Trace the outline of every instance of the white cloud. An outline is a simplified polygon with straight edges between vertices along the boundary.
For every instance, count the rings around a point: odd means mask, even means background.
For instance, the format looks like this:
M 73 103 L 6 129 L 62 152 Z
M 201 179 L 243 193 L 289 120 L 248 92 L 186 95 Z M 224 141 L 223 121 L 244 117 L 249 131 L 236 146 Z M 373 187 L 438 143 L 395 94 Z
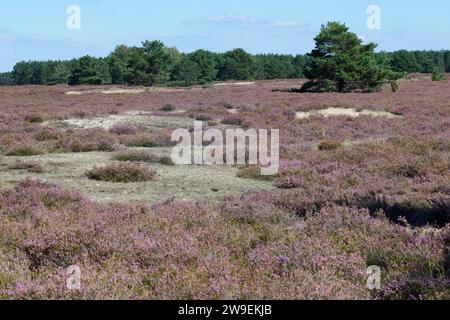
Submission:
M 192 20 L 183 22 L 183 25 L 189 25 L 209 23 L 222 24 L 226 24 L 244 26 L 259 26 L 275 28 L 296 28 L 306 26 L 294 21 L 273 21 L 259 20 L 253 17 L 245 15 L 231 14 L 223 14 L 221 15 L 213 16 L 203 20 Z
M 218 15 L 220 16 L 211 17 L 207 20 L 211 22 L 222 23 L 236 23 L 253 24 L 257 23 L 257 19 L 248 16 L 242 15 Z
M 279 21 L 277 22 L 270 22 L 269 25 L 275 27 L 285 27 L 289 28 L 292 27 L 298 27 L 300 24 L 298 22 L 288 21 Z

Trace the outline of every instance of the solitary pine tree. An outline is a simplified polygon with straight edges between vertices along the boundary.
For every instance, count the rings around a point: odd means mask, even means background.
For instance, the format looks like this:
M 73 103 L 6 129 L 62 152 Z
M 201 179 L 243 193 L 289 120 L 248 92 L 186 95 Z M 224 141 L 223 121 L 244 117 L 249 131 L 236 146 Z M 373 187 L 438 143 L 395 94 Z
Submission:
M 311 58 L 305 74 L 310 81 L 303 86 L 303 91 L 331 91 L 346 92 L 360 90 L 366 92 L 379 90 L 385 80 L 395 78 L 397 75 L 393 72 L 384 64 L 378 62 L 374 51 L 377 45 L 373 43 L 363 45 L 362 41 L 356 34 L 349 32 L 349 28 L 344 24 L 336 22 L 329 22 L 326 26 L 322 26 L 320 34 L 315 38 L 316 46 L 310 55 Z

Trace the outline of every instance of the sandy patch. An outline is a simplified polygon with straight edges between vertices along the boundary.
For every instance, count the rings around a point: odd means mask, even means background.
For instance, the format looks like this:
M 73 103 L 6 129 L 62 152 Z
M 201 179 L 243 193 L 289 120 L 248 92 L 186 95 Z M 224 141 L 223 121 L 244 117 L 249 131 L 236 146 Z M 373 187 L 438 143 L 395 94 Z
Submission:
M 74 91 L 70 91 L 66 92 L 66 95 L 73 95 L 96 94 L 141 94 L 146 93 L 169 92 L 182 92 L 190 89 L 185 88 L 178 88 L 156 87 L 151 87 L 147 88 L 129 88 L 131 89 L 124 88 L 120 88 L 98 89 L 84 90 Z
M 242 86 L 253 85 L 257 83 L 255 82 L 235 82 L 233 83 L 218 83 L 213 85 L 214 87 L 227 86 Z
M 389 118 L 396 118 L 401 117 L 389 112 L 384 111 L 380 111 L 364 110 L 359 111 L 353 108 L 329 108 L 315 111 L 305 112 L 296 112 L 296 119 L 306 119 L 312 116 L 316 115 L 323 116 L 327 118 L 330 117 L 334 117 L 345 116 L 355 118 L 362 116 L 384 117 Z
M 139 94 L 147 92 L 147 90 L 145 89 L 130 89 L 116 88 L 112 88 L 110 89 L 104 89 L 106 90 L 100 89 L 87 90 L 77 91 L 72 91 L 66 92 L 66 95 L 73 95 L 94 94 Z
M 110 153 L 91 152 L 93 153 L 51 154 L 27 158 L 27 161 L 34 161 L 40 163 L 45 169 L 44 173 L 40 174 L 29 173 L 23 170 L 8 170 L 8 165 L 14 163 L 17 157 L 4 157 L 4 166 L 0 166 L 0 183 L 6 187 L 14 187 L 16 183 L 27 178 L 37 179 L 61 186 L 66 189 L 77 191 L 91 199 L 102 202 L 114 202 L 124 203 L 143 202 L 154 204 L 169 200 L 182 201 L 192 201 L 204 199 L 213 200 L 218 200 L 226 196 L 238 196 L 251 189 L 274 190 L 274 186 L 268 182 L 237 178 L 237 168 L 225 165 L 219 166 L 175 166 L 171 167 L 154 164 L 144 164 L 158 172 L 155 181 L 127 184 L 102 182 L 89 180 L 84 173 L 95 165 L 100 166 L 112 162 Z M 159 155 L 169 155 L 171 150 L 167 148 L 150 149 Z
M 173 129 L 180 128 L 185 128 L 193 125 L 193 121 L 191 118 L 174 116 L 172 117 L 154 116 L 150 114 L 151 112 L 140 111 L 135 111 L 120 115 L 110 115 L 105 117 L 87 118 L 74 118 L 63 120 L 48 121 L 43 123 L 44 126 L 53 127 L 63 129 L 69 129 L 78 128 L 83 129 L 102 128 L 108 130 L 118 124 L 128 124 L 150 128 L 169 128 Z

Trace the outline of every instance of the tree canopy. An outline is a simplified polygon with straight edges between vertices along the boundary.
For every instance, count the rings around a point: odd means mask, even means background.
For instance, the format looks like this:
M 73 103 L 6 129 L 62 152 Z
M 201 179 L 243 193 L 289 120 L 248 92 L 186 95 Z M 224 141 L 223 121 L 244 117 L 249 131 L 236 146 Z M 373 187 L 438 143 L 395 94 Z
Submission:
M 386 79 L 393 77 L 395 75 L 383 61 L 382 59 L 377 59 L 375 52 L 377 45 L 373 43 L 365 44 L 356 34 L 352 33 L 346 25 L 336 22 L 331 22 L 326 25 L 322 26 L 321 31 L 315 39 L 315 48 L 310 54 L 311 59 L 306 69 L 305 75 L 310 81 L 304 85 L 303 90 L 324 91 L 332 91 L 345 92 L 357 90 L 368 91 L 378 90 Z
M 76 85 L 87 84 L 113 84 L 155 86 L 180 86 L 205 85 L 214 81 L 284 79 L 309 77 L 310 81 L 305 89 L 318 90 L 350 91 L 357 89 L 367 91 L 376 90 L 383 82 L 385 78 L 394 78 L 400 75 L 392 72 L 409 73 L 417 72 L 428 73 L 437 73 L 450 72 L 450 51 L 409 51 L 403 50 L 391 53 L 383 52 L 375 53 L 376 44 L 365 44 L 343 24 L 332 22 L 323 27 L 316 39 L 316 47 L 309 55 L 300 55 L 262 54 L 252 55 L 241 49 L 236 49 L 223 53 L 215 53 L 205 50 L 197 50 L 191 53 L 181 53 L 175 48 L 168 47 L 160 41 L 144 41 L 141 46 L 118 45 L 109 56 L 102 58 L 86 56 L 68 61 L 24 61 L 17 63 L 11 73 L 0 73 L 0 85 L 43 85 L 66 84 Z

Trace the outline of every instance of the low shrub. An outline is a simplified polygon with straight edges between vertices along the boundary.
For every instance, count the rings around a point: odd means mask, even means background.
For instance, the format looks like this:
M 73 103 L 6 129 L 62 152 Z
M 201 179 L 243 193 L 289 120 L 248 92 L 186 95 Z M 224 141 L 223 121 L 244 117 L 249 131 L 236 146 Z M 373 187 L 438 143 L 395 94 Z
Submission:
M 82 130 L 77 130 L 69 133 L 65 139 L 59 141 L 56 145 L 56 149 L 62 149 L 68 152 L 91 152 L 95 151 L 106 152 L 115 151 L 117 147 L 118 143 L 117 139 L 108 132 L 102 129 L 87 129 Z
M 321 151 L 333 151 L 338 149 L 343 145 L 339 142 L 334 140 L 325 140 L 318 145 L 318 149 Z
M 442 81 L 446 80 L 446 79 L 445 75 L 439 72 L 434 72 L 432 75 L 432 81 Z
M 139 150 L 127 150 L 116 153 L 113 158 L 118 161 L 125 162 L 138 162 L 159 163 L 165 165 L 174 165 L 170 157 L 163 156 L 159 156 L 153 153 L 147 151 Z
M 63 133 L 53 129 L 48 128 L 44 128 L 40 130 L 34 135 L 34 139 L 37 141 L 43 142 L 46 141 L 57 140 L 62 139 L 64 135 Z
M 275 186 L 280 189 L 293 189 L 298 188 L 302 186 L 303 182 L 301 179 L 294 177 L 281 177 L 283 178 L 279 178 L 278 180 L 274 182 L 274 186 Z
M 241 167 L 236 175 L 241 178 L 259 180 L 264 180 L 269 181 L 274 179 L 276 177 L 272 176 L 267 176 L 261 175 L 261 167 L 254 165 L 248 165 L 250 166 Z
M 164 106 L 160 108 L 160 111 L 168 112 L 172 112 L 175 111 L 175 107 L 173 105 L 167 104 L 165 105 Z
M 20 157 L 34 156 L 42 154 L 43 153 L 39 150 L 31 146 L 27 145 L 23 145 L 21 146 L 17 146 L 12 148 L 8 151 L 6 155 L 9 156 L 22 156 Z
M 220 103 L 219 102 L 218 106 L 222 107 L 228 110 L 234 109 L 234 105 L 228 102 L 225 101 Z
M 244 122 L 244 121 L 241 116 L 233 114 L 234 115 L 230 115 L 224 118 L 222 121 L 223 124 L 230 125 L 241 126 Z
M 398 91 L 399 89 L 399 85 L 397 81 L 391 81 L 391 89 L 393 93 L 394 91 L 394 93 Z
M 151 133 L 139 134 L 126 137 L 123 142 L 126 146 L 131 147 L 153 148 L 158 147 L 168 147 L 173 145 L 173 142 L 171 140 L 171 132 L 168 130 L 163 130 L 157 133 Z
M 45 121 L 43 117 L 39 115 L 29 115 L 25 117 L 25 121 L 31 123 L 43 123 Z
M 156 141 L 153 136 L 146 134 L 142 134 L 140 135 L 127 137 L 125 141 L 125 145 L 129 147 L 153 148 L 158 147 L 158 143 Z
M 173 166 L 175 165 L 174 162 L 173 162 L 171 157 L 166 156 L 162 156 L 161 158 L 160 156 L 159 163 L 166 166 Z
M 87 171 L 86 174 L 88 178 L 94 180 L 107 182 L 122 183 L 143 182 L 151 180 L 156 176 L 156 171 L 152 170 L 140 165 L 132 163 L 115 163 L 104 166 L 95 167 Z
M 134 126 L 130 124 L 117 124 L 112 127 L 109 131 L 118 135 L 133 135 L 137 133 L 138 131 L 138 129 Z
M 194 115 L 191 116 L 196 119 L 194 120 L 201 121 L 212 121 L 213 119 L 211 115 L 204 113 L 198 113 Z

